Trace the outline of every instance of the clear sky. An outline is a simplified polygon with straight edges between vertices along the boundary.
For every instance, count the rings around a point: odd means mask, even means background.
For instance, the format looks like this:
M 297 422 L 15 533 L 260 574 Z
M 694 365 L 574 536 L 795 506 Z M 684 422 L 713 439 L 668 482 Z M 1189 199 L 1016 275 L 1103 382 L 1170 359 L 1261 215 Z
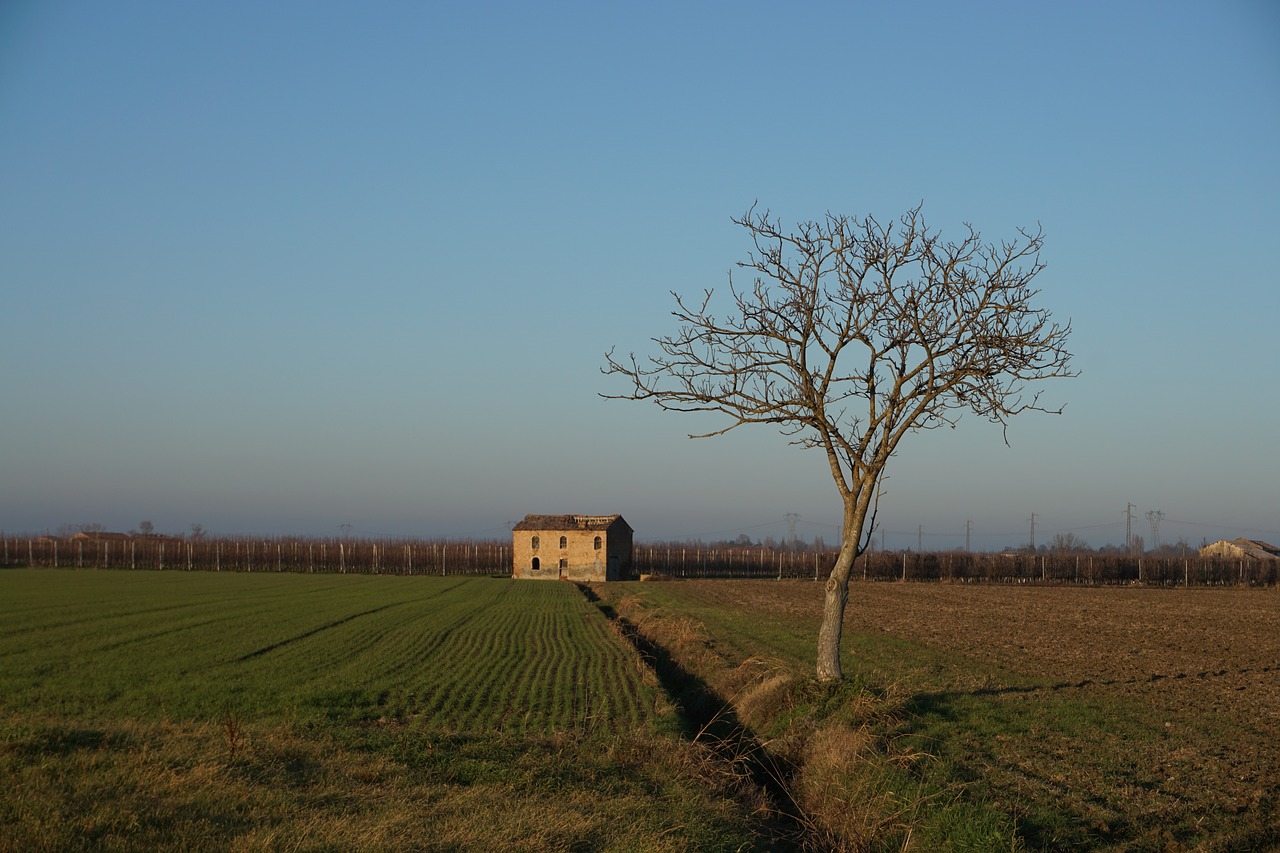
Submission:
M 1073 324 L 1078 379 L 1045 383 L 1046 400 L 1067 405 L 1062 417 L 1026 415 L 1012 422 L 1006 448 L 999 429 L 977 419 L 908 438 L 890 469 L 880 521 L 888 548 L 963 546 L 967 521 L 975 549 L 1019 544 L 1069 530 L 1095 546 L 1123 541 L 1126 505 L 1151 545 L 1145 512 L 1162 510 L 1161 542 L 1247 535 L 1280 540 L 1280 104 L 1280 7 L 1271 2 L 681 3 L 106 3 L 12 0 L 0 7 L 0 526 L 12 533 L 94 522 L 124 531 L 150 519 L 160 532 L 324 534 L 501 537 L 526 512 L 624 513 L 641 539 L 783 535 L 785 513 L 800 513 L 799 535 L 838 539 L 839 502 L 823 460 L 761 426 L 698 442 L 685 438 L 718 422 L 598 397 L 623 387 L 598 372 L 607 348 L 648 353 L 648 338 L 674 331 L 669 292 L 720 288 L 749 243 L 730 219 L 758 200 L 787 223 L 837 213 L 893 218 L 922 200 L 927 221 L 948 235 L 968 221 L 995 241 L 1039 222 L 1046 234 L 1041 303 Z

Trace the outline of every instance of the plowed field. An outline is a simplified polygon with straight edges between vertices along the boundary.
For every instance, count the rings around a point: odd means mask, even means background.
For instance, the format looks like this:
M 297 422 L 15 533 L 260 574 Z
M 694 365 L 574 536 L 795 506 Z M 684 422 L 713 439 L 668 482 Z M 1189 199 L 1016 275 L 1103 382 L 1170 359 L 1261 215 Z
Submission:
M 854 582 L 846 625 L 848 669 L 916 694 L 911 706 L 922 721 L 907 728 L 934 737 L 940 751 L 954 748 L 943 741 L 969 725 L 981 732 L 955 753 L 972 769 L 973 778 L 1009 803 L 1036 798 L 1057 803 L 1072 825 L 1086 828 L 1090 849 L 1255 849 L 1275 838 L 1280 784 L 1280 592 L 1273 589 L 1162 589 Z M 706 614 L 719 608 L 758 615 L 757 621 L 816 627 L 822 589 L 814 582 L 710 581 L 671 585 Z M 975 721 L 989 711 L 1011 726 L 1008 732 L 992 736 Z M 1071 725 L 1056 729 L 1050 706 L 1072 709 Z M 1043 828 L 1040 842 L 1053 850 L 1052 829 Z
M 846 625 L 853 632 L 883 632 L 960 652 L 969 657 L 1027 675 L 1049 678 L 1058 684 L 1126 694 L 1180 713 L 1220 713 L 1246 721 L 1268 733 L 1280 756 L 1280 591 L 1248 589 L 1180 589 L 1036 587 L 1025 586 L 870 583 L 853 585 Z M 707 592 L 720 588 L 715 597 L 801 618 L 814 618 L 820 599 L 820 585 L 810 583 L 736 582 L 699 582 Z

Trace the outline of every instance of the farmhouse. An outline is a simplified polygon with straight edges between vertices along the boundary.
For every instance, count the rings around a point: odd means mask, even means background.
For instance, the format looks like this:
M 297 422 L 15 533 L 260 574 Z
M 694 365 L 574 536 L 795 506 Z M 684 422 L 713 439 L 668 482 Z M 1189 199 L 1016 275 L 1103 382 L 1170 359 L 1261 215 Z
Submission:
M 1252 559 L 1275 560 L 1280 559 L 1280 548 L 1262 541 L 1239 538 L 1232 540 L 1220 540 L 1200 549 L 1200 556 L 1205 557 L 1212 557 L 1238 559 Z
M 128 541 L 130 538 L 129 534 L 103 531 L 80 531 L 68 538 L 72 541 L 98 541 L 119 542 Z
M 519 579 L 559 579 L 588 582 L 621 580 L 630 577 L 633 570 L 633 530 L 620 515 L 543 515 L 529 514 L 513 528 L 513 577 Z

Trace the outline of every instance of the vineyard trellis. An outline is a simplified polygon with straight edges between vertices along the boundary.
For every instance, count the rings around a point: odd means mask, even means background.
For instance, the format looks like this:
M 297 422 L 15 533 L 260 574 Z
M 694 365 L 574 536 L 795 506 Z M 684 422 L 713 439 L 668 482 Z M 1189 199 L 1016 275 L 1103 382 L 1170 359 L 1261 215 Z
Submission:
M 0 566 L 255 572 L 353 573 L 412 575 L 510 574 L 512 545 L 506 540 L 449 541 L 445 540 L 272 537 L 231 537 L 191 539 L 140 536 L 109 539 L 60 539 L 43 536 L 0 535 Z M 853 576 L 869 581 L 917 581 L 1039 583 L 1098 585 L 1140 584 L 1167 586 L 1273 586 L 1280 582 L 1280 561 L 1225 558 L 1132 556 L 1113 553 L 949 552 L 875 551 L 860 555 Z M 683 543 L 637 544 L 634 561 L 640 573 L 676 578 L 777 578 L 825 580 L 837 556 L 836 549 L 800 550 L 762 546 L 715 547 Z
M 876 551 L 863 553 L 856 563 L 854 577 L 866 580 L 954 581 L 960 583 L 1136 584 L 1163 585 L 1275 585 L 1280 579 L 1280 560 L 1234 560 L 1230 558 L 1126 556 L 1113 553 L 1081 553 Z M 745 548 L 707 548 L 683 546 L 638 546 L 635 560 L 646 572 L 678 578 L 781 578 L 825 580 L 836 560 L 837 551 L 793 551 L 789 549 Z
M 870 581 L 913 581 L 1043 583 L 1097 585 L 1141 584 L 1170 586 L 1215 585 L 1275 586 L 1280 580 L 1280 560 L 1132 556 L 1109 553 L 947 552 L 866 552 L 857 559 L 854 577 Z M 756 548 L 706 548 L 675 545 L 639 546 L 635 558 L 642 571 L 677 578 L 808 578 L 824 581 L 836 558 L 837 550 L 814 551 Z
M 60 539 L 4 535 L 0 566 L 17 566 L 207 571 L 401 574 L 492 574 L 510 571 L 510 543 L 497 541 L 452 541 L 408 539 L 352 539 L 277 537 L 245 537 L 190 539 L 154 537 L 131 537 L 124 539 Z

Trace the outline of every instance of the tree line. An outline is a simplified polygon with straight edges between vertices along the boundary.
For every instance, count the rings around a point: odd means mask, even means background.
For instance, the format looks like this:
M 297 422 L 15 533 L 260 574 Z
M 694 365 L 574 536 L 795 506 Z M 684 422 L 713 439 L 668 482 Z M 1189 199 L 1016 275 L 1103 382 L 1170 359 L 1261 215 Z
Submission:
M 505 540 L 436 540 L 404 538 L 208 537 L 122 536 L 64 538 L 28 535 L 0 535 L 0 566 L 97 569 L 387 574 L 404 575 L 510 575 L 512 546 Z M 1280 561 L 1129 554 L 1118 552 L 920 552 L 866 551 L 856 560 L 851 577 L 868 581 L 980 582 L 1106 585 L 1140 584 L 1169 586 L 1220 585 L 1273 586 L 1280 583 Z M 635 567 L 639 574 L 670 578 L 774 578 L 828 580 L 838 557 L 838 548 L 724 544 L 652 543 L 635 545 Z
M 455 541 L 394 538 L 211 537 L 203 533 L 195 537 L 172 537 L 153 535 L 60 537 L 42 536 L 0 536 L 0 565 L 11 566 L 207 571 L 402 574 L 476 574 L 511 572 L 511 544 L 503 541 Z

